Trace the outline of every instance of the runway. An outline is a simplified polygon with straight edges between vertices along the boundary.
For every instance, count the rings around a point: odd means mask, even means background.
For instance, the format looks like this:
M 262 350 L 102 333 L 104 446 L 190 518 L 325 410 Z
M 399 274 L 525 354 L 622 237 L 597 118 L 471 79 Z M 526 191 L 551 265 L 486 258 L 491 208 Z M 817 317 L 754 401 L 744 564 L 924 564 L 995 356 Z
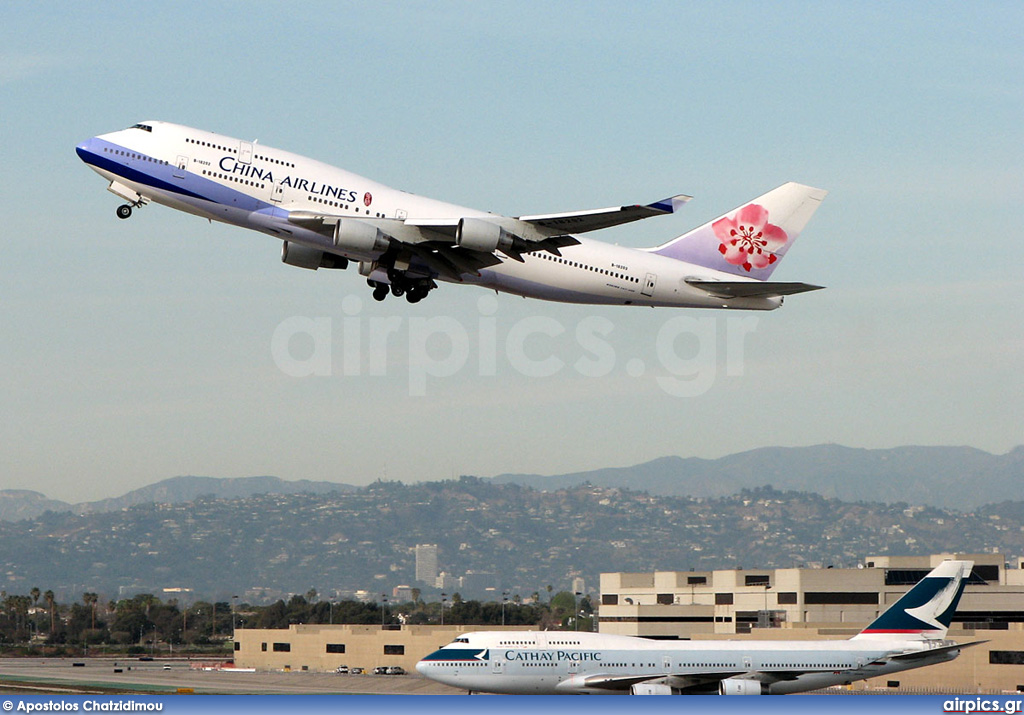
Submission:
M 414 694 L 425 695 L 460 694 L 464 692 L 423 678 L 416 674 L 402 676 L 340 675 L 329 673 L 291 672 L 250 672 L 206 671 L 193 668 L 195 661 L 164 659 L 148 662 L 129 659 L 99 658 L 0 658 L 0 693 L 42 694 L 51 693 L 74 694 L 103 693 L 147 693 L 164 694 L 182 692 L 201 694 Z

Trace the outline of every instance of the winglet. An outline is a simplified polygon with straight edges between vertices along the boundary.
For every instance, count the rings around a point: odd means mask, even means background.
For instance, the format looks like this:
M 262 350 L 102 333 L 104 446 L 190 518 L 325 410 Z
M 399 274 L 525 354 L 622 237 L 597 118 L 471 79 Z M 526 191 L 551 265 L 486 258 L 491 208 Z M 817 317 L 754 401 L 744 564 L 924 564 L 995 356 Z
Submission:
M 666 213 L 674 213 L 693 198 L 692 196 L 681 194 L 648 204 L 646 208 L 657 210 Z

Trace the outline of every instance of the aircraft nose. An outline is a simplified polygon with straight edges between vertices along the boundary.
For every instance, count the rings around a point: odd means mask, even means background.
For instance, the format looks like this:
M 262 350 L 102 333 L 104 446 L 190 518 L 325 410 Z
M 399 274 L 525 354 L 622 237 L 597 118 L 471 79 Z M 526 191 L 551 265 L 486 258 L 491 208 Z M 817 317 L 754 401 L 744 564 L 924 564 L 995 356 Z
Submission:
M 90 160 L 94 153 L 93 149 L 94 143 L 94 139 L 89 139 L 79 143 L 76 147 L 76 152 L 81 160 L 86 163 L 92 163 Z

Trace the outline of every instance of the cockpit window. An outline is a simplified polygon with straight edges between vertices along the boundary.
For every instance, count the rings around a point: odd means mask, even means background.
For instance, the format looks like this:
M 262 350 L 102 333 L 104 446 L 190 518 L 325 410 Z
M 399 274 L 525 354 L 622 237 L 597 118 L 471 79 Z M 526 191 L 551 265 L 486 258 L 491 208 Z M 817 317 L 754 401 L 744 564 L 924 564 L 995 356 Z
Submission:
M 453 643 L 469 643 L 469 638 L 465 637 L 454 638 Z
M 135 128 L 143 130 L 148 132 L 152 132 L 152 128 L 150 125 L 140 124 L 136 124 L 131 127 L 131 128 Z

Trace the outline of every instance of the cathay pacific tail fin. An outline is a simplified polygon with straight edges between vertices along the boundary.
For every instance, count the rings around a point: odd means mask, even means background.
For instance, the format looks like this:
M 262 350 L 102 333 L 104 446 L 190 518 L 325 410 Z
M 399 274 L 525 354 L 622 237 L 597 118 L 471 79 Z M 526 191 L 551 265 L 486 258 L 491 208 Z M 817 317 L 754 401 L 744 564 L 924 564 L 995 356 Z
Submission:
M 946 560 L 935 568 L 860 633 L 853 638 L 897 638 L 903 640 L 924 640 L 944 638 L 973 567 L 973 561 L 962 561 Z

